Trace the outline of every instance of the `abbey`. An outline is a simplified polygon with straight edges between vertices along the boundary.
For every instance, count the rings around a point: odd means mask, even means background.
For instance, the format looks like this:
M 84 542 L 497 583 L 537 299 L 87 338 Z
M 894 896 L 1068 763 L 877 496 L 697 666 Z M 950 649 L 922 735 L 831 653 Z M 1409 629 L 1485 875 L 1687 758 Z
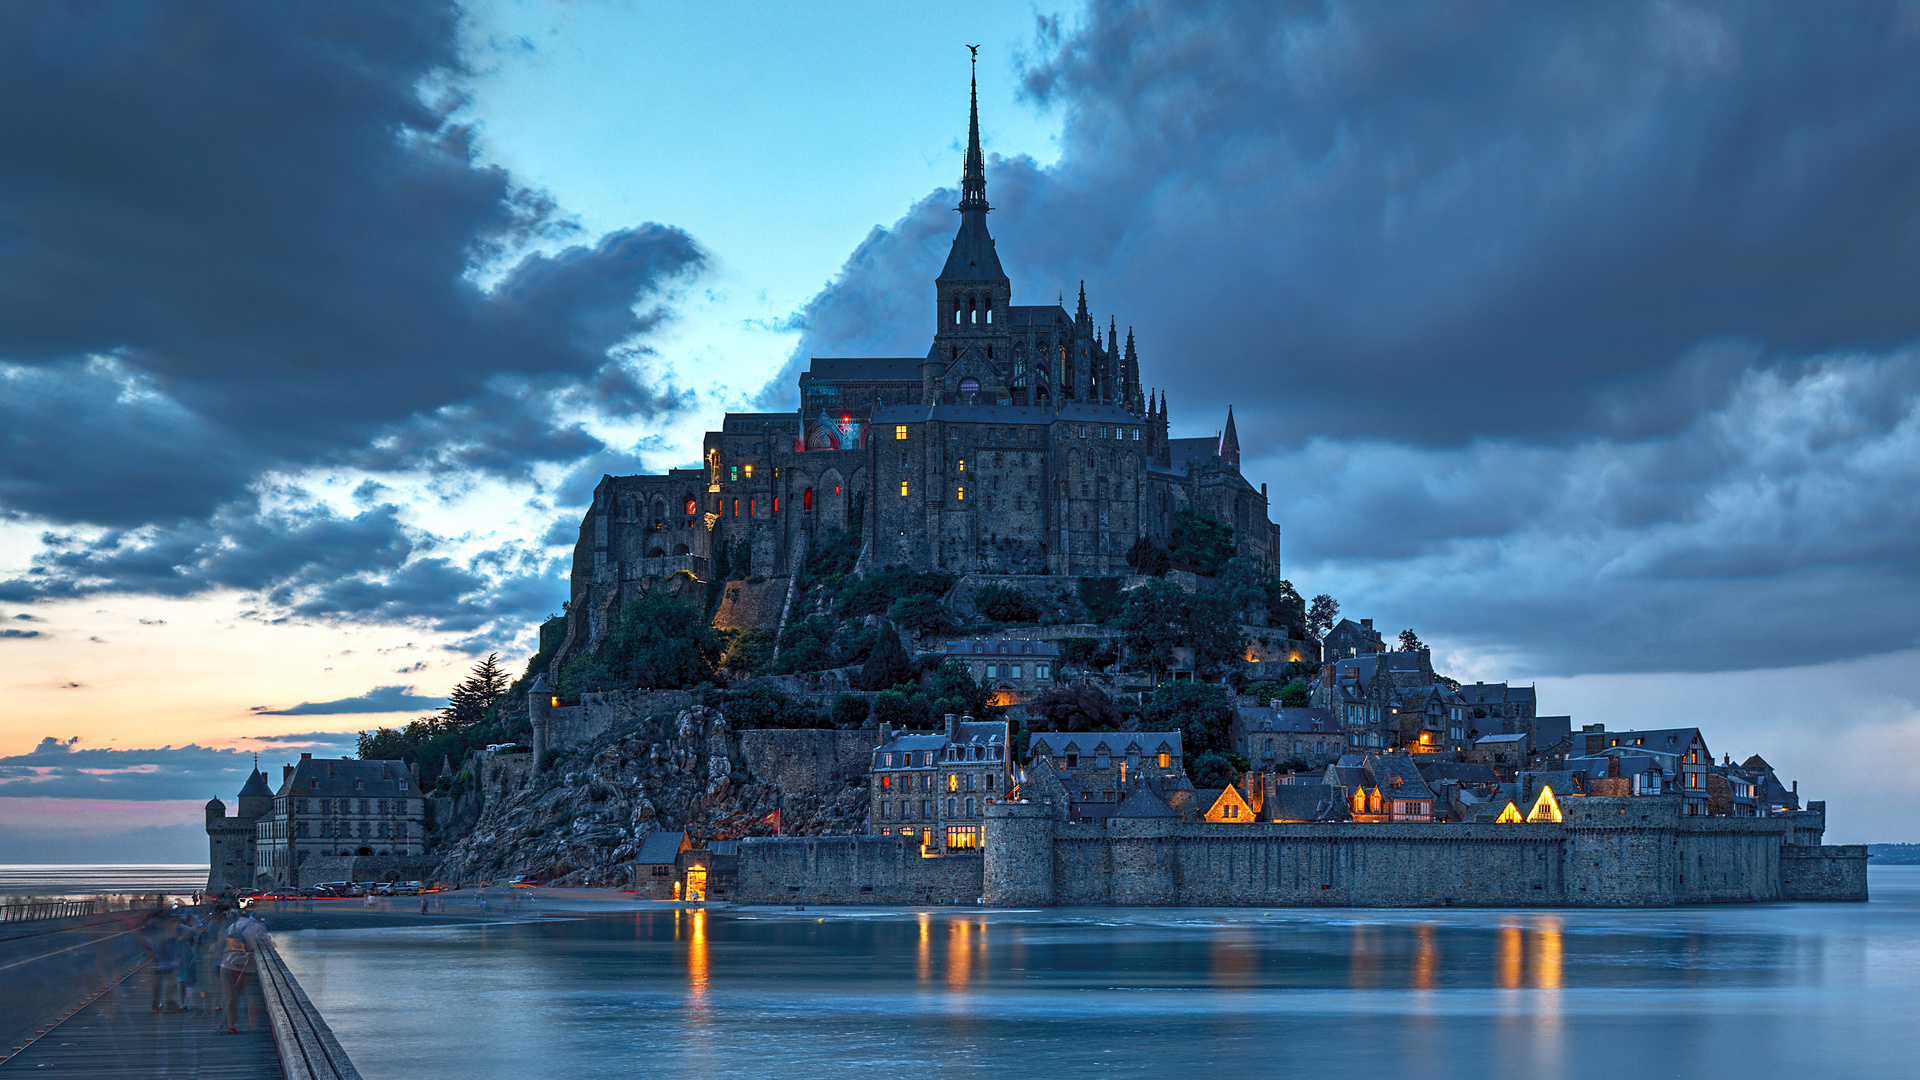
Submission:
M 602 478 L 580 532 L 571 587 L 573 611 L 597 623 L 639 584 L 684 570 L 701 579 L 729 571 L 776 578 L 792 574 L 834 529 L 858 538 L 861 570 L 896 564 L 958 572 L 1101 576 L 1127 573 L 1125 554 L 1141 535 L 1165 541 L 1178 510 L 1198 508 L 1233 526 L 1239 554 L 1278 569 L 1279 531 L 1268 519 L 1267 490 L 1244 479 L 1231 410 L 1216 437 L 1170 439 L 1167 400 L 1143 387 L 1133 330 L 1121 343 L 1115 319 L 1102 331 L 1087 307 L 1084 283 L 1072 314 L 1062 304 L 1017 305 L 991 235 L 975 89 L 955 238 L 933 285 L 931 342 L 924 357 L 815 358 L 799 379 L 799 408 L 789 413 L 730 414 L 705 438 L 703 467 L 657 475 Z

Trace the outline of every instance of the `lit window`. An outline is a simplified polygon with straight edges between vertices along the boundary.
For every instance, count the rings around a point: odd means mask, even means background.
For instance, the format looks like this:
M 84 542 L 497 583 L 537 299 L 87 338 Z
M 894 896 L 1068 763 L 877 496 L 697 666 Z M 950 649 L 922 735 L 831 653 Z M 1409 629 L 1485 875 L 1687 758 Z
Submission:
M 964 501 L 965 495 L 965 490 L 963 485 L 956 488 L 956 501 Z
M 957 464 L 957 471 L 964 473 L 966 468 L 965 459 L 960 459 Z
M 907 497 L 909 493 L 909 489 L 908 482 L 903 480 L 900 484 L 900 495 L 903 497 Z
M 739 467 L 737 466 L 731 466 L 729 470 L 729 480 L 739 480 Z
M 1157 762 L 1160 768 L 1168 768 L 1170 764 L 1170 754 L 1163 752 L 1158 754 Z
M 958 791 L 959 786 L 959 779 L 958 774 L 950 773 L 948 778 L 947 787 L 950 792 Z
M 778 495 L 773 497 L 772 511 L 777 514 L 780 509 L 780 499 Z
M 894 431 L 896 440 L 904 440 L 908 437 L 907 433 L 908 429 L 906 425 L 896 425 Z
M 743 465 L 744 476 L 750 479 L 753 474 L 753 465 L 750 463 Z
M 696 504 L 696 500 L 690 498 L 686 500 L 684 511 L 685 515 L 690 517 L 695 515 L 697 509 Z

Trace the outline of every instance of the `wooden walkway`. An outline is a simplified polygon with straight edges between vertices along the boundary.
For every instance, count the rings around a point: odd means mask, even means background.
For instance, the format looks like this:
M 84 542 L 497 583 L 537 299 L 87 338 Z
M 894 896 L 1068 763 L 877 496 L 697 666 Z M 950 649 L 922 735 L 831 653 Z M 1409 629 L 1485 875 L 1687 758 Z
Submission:
M 281 1080 L 285 1077 L 270 1026 L 269 1014 L 257 979 L 248 982 L 253 1029 L 247 1031 L 248 1008 L 240 1007 L 242 1035 L 230 1035 L 219 1012 L 152 1012 L 149 1006 L 151 972 L 144 961 L 132 966 L 83 1005 L 50 1024 L 17 1050 L 0 1046 L 0 1079 L 15 1075 L 80 1080 L 111 1080 L 122 1077 L 144 1080 Z

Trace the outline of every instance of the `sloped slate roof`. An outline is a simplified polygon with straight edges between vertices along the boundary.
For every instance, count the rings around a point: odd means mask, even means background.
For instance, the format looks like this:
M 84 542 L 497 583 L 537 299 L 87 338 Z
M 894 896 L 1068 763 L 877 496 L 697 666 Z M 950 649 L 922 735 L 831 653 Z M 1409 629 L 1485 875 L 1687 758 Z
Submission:
M 1135 784 L 1131 792 L 1121 801 L 1110 816 L 1120 818 L 1144 819 L 1149 818 L 1178 818 L 1178 813 L 1169 807 L 1144 784 Z
M 370 797 L 420 795 L 405 764 L 391 760 L 317 759 L 303 757 L 282 785 L 279 794 L 296 794 L 310 796 L 356 795 Z
M 646 865 L 670 864 L 676 860 L 686 841 L 686 833 L 682 831 L 662 831 L 653 831 L 647 838 L 635 858 L 636 863 Z
M 1344 800 L 1339 798 L 1331 787 L 1324 785 L 1297 785 L 1283 784 L 1274 786 L 1267 792 L 1263 815 L 1275 820 L 1311 821 L 1340 820 L 1346 817 Z

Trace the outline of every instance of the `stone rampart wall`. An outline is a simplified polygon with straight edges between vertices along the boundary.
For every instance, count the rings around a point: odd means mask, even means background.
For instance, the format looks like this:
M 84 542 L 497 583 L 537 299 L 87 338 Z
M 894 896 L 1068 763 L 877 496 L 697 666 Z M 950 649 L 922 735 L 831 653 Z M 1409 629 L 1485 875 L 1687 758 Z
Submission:
M 1868 853 L 1865 845 L 1788 846 L 1781 849 L 1783 899 L 1803 901 L 1864 901 L 1868 899 L 1867 878 Z
M 603 737 L 623 726 L 647 717 L 675 715 L 693 706 L 693 696 L 686 691 L 672 690 L 641 691 L 631 690 L 582 694 L 580 705 L 548 709 L 547 750 L 550 755 L 583 746 Z
M 735 901 L 744 904 L 976 904 L 983 891 L 983 859 L 977 854 L 924 858 L 914 840 L 896 837 L 762 837 L 742 840 Z
M 839 792 L 849 776 L 865 776 L 869 771 L 872 751 L 880 744 L 878 728 L 846 730 L 820 729 L 752 729 L 739 732 L 742 755 L 750 775 L 761 781 L 777 784 L 788 794 Z
M 303 889 L 319 883 L 343 881 L 352 882 L 429 881 L 438 865 L 438 859 L 430 856 L 317 856 L 308 858 L 297 868 L 293 887 Z

